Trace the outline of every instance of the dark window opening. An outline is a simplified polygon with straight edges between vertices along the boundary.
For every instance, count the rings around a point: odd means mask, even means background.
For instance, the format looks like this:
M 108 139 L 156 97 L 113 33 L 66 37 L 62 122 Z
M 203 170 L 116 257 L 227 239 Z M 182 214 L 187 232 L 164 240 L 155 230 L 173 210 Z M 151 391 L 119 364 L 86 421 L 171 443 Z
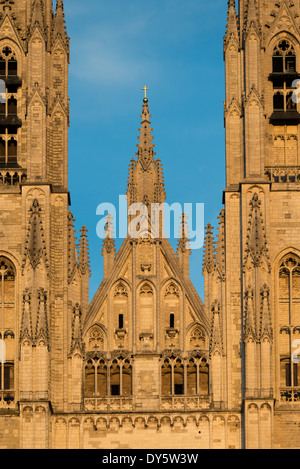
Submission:
M 175 326 L 175 316 L 172 312 L 170 315 L 170 328 L 174 328 Z
M 0 163 L 5 163 L 5 142 L 1 137 L 0 142 Z
M 5 116 L 6 112 L 5 100 L 3 103 L 3 100 L 0 100 L 0 116 Z M 0 132 L 3 133 L 5 133 L 5 129 L 4 132 Z
M 17 100 L 13 97 L 8 100 L 8 115 L 17 115 Z
M 118 363 L 113 363 L 113 364 L 110 370 L 110 387 L 111 395 L 113 396 L 120 395 L 120 367 L 116 364 Z
M 14 59 L 10 59 L 8 62 L 8 76 L 11 77 L 13 76 L 17 76 L 17 61 Z
M 124 325 L 124 318 L 123 314 L 119 314 L 119 329 L 123 329 Z
M 12 163 L 17 161 L 17 141 L 13 139 L 10 139 L 8 143 L 8 162 Z
M 284 98 L 283 94 L 279 93 L 276 93 L 273 98 L 273 105 L 274 111 L 284 111 Z
M 184 394 L 184 369 L 182 365 L 179 362 L 175 364 L 174 371 L 174 393 L 175 395 L 180 394 Z
M 283 73 L 283 57 L 279 55 L 275 56 L 273 56 L 273 73 Z
M 112 383 L 111 388 L 111 395 L 114 396 L 119 396 L 120 394 L 120 386 L 118 385 L 113 385 Z
M 5 77 L 6 75 L 6 61 L 2 59 L 0 59 L 0 77 Z
M 4 365 L 3 382 L 2 381 L 2 373 L 0 373 L 0 389 L 3 390 L 13 390 L 14 388 L 14 366 L 11 364 L 6 364 Z

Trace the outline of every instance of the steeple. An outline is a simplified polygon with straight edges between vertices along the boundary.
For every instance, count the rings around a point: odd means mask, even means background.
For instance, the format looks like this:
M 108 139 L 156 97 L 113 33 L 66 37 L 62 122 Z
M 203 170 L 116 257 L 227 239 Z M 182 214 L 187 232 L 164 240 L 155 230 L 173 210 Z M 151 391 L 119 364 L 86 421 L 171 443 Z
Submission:
M 127 192 L 128 202 L 129 206 L 134 203 L 143 203 L 149 207 L 153 203 L 162 204 L 166 198 L 161 160 L 155 160 L 153 156 L 157 155 L 154 151 L 155 146 L 152 141 L 154 138 L 151 133 L 153 131 L 150 120 L 151 116 L 149 112 L 148 98 L 146 96 L 143 100 L 141 127 L 139 130 L 140 134 L 137 138 L 139 139 L 137 155 L 137 161 L 133 159 L 130 164 Z

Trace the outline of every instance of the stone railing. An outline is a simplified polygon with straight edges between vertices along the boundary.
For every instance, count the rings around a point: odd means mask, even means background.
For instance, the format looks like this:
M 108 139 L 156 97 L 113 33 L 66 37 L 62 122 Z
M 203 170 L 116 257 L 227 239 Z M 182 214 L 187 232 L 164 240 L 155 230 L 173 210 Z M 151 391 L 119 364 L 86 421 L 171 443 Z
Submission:
M 300 183 L 300 166 L 295 166 L 283 167 L 277 166 L 279 167 L 266 167 L 265 170 L 265 175 L 270 182 L 277 183 Z
M 187 411 L 191 411 L 205 409 L 209 409 L 211 405 L 211 397 L 207 395 L 203 396 L 165 396 L 161 398 L 161 410 L 166 411 L 181 411 L 179 410 Z
M 22 169 L 0 169 L 0 189 L 4 186 L 16 186 L 26 181 L 27 177 L 27 173 L 26 170 Z
M 0 391 L 0 409 L 10 409 L 15 408 L 16 404 L 15 399 L 15 395 L 14 391 Z
M 286 387 L 280 389 L 280 400 L 286 402 L 291 402 L 291 403 L 295 402 L 300 403 L 300 387 Z
M 108 397 L 110 398 L 102 397 L 92 397 L 88 398 L 88 397 L 84 399 L 84 410 L 90 412 L 120 412 L 133 411 L 134 409 L 133 398 L 130 396 L 126 397 Z

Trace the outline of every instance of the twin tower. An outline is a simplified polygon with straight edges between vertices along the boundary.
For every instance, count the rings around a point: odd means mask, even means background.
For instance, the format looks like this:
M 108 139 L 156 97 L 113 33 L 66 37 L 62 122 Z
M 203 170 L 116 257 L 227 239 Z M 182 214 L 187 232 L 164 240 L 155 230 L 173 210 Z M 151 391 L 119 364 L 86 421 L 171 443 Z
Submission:
M 189 277 L 190 247 L 184 215 L 177 251 L 159 231 L 154 238 L 146 230 L 137 238 L 127 237 L 117 253 L 109 220 L 103 245 L 104 277 L 94 298 L 89 302 L 89 261 L 87 231 L 83 226 L 77 246 L 68 190 L 68 141 L 69 109 L 68 86 L 69 40 L 66 30 L 63 1 L 57 0 L 55 10 L 51 0 L 1 0 L 0 5 L 0 77 L 3 88 L 0 109 L 0 330 L 2 356 L 0 362 L 0 448 L 95 448 L 99 449 L 152 448 L 184 449 L 299 448 L 300 394 L 299 346 L 300 342 L 300 163 L 299 137 L 300 111 L 297 86 L 300 75 L 300 1 L 245 0 L 238 3 L 229 0 L 224 48 L 226 94 L 224 107 L 226 135 L 226 184 L 216 236 L 211 225 L 207 226 L 204 254 L 205 299 L 202 303 Z M 136 156 L 130 162 L 127 192 L 128 203 L 162 204 L 166 197 L 162 166 L 154 150 L 148 99 L 142 105 L 140 136 Z

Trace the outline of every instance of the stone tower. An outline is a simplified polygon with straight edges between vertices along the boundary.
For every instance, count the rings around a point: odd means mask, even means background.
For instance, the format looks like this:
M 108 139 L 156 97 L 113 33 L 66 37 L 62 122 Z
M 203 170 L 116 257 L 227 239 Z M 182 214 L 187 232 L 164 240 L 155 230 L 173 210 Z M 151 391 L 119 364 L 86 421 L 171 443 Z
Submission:
M 51 0 L 5 0 L 0 2 L 0 78 L 1 92 L 0 115 L 0 216 L 1 233 L 0 240 L 1 305 L 0 336 L 5 357 L 0 364 L 0 390 L 1 428 L 8 428 L 7 440 L 2 441 L 2 447 L 45 448 L 49 446 L 50 412 L 65 411 L 78 405 L 77 390 L 69 383 L 76 370 L 66 351 L 71 349 L 72 336 L 77 316 L 84 317 L 88 304 L 88 282 L 89 272 L 86 237 L 86 230 L 82 229 L 81 244 L 78 251 L 75 242 L 72 215 L 69 211 L 70 199 L 68 191 L 68 136 L 69 114 L 68 83 L 69 42 L 65 26 L 63 2 L 58 0 L 54 12 Z
M 240 0 L 237 8 L 235 1 L 229 0 L 227 28 L 224 40 L 224 52 L 226 76 L 225 125 L 226 131 L 226 188 L 224 192 L 225 210 L 221 212 L 218 242 L 205 265 L 207 309 L 213 310 L 216 298 L 226 319 L 226 377 L 223 390 L 227 408 L 241 406 L 245 420 L 244 447 L 249 448 L 298 447 L 299 433 L 293 429 L 300 418 L 300 378 L 297 354 L 300 327 L 300 227 L 298 218 L 300 206 L 300 146 L 300 107 L 296 90 L 300 69 L 300 1 Z M 210 227 L 207 236 L 208 245 L 212 236 Z

